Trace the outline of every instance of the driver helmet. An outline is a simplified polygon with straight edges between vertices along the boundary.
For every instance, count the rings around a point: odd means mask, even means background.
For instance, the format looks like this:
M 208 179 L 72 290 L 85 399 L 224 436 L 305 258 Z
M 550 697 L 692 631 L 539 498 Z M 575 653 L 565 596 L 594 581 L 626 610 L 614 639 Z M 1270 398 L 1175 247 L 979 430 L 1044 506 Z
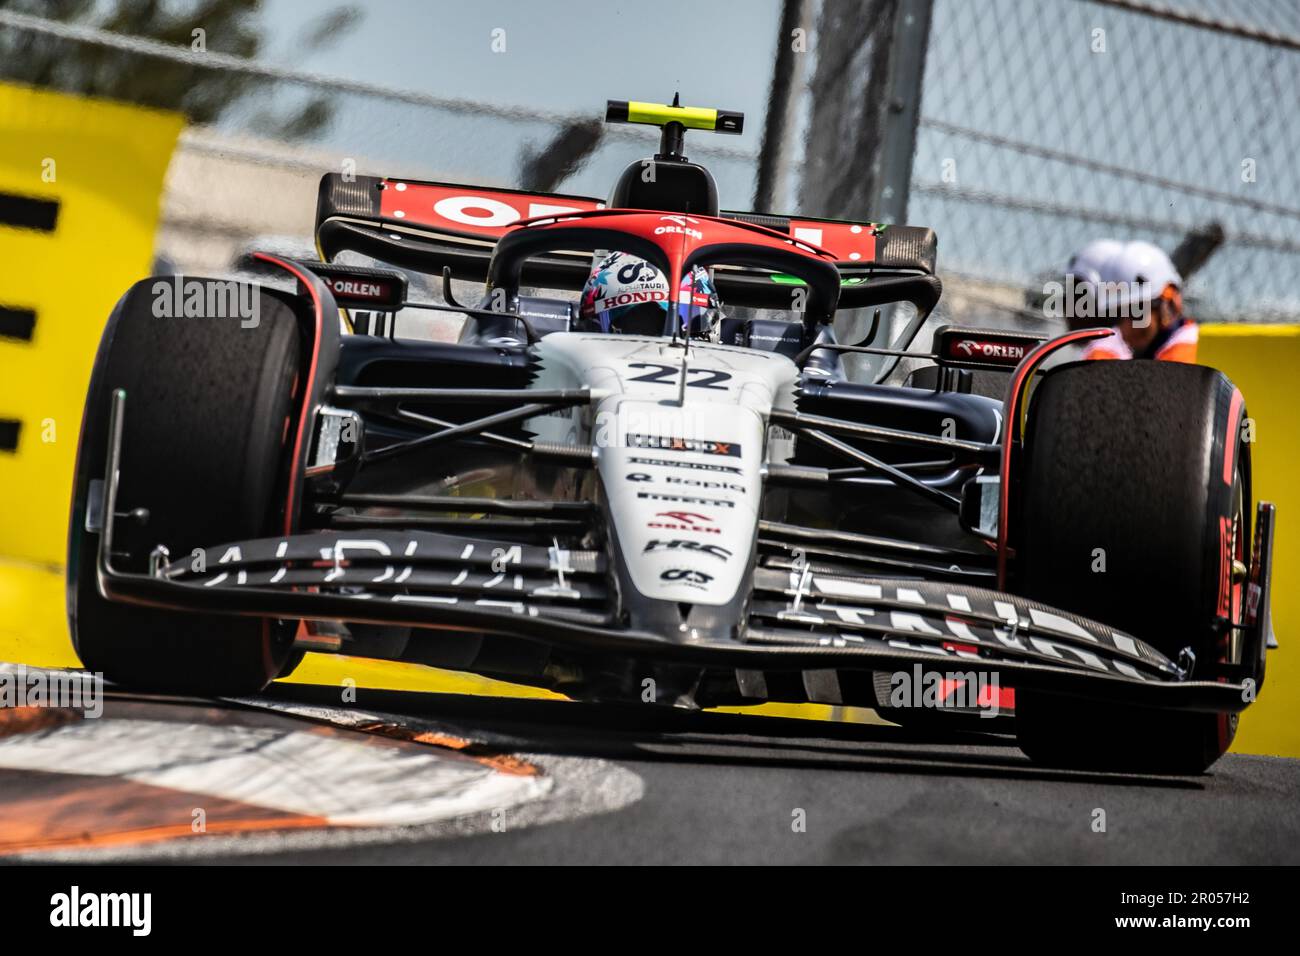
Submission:
M 579 307 L 579 321 L 587 329 L 606 333 L 660 336 L 683 333 L 695 338 L 710 337 L 721 315 L 719 300 L 707 270 L 696 265 L 680 284 L 677 308 L 678 323 L 675 327 L 669 320 L 670 300 L 670 281 L 660 269 L 643 258 L 616 251 L 599 256 L 584 286 Z

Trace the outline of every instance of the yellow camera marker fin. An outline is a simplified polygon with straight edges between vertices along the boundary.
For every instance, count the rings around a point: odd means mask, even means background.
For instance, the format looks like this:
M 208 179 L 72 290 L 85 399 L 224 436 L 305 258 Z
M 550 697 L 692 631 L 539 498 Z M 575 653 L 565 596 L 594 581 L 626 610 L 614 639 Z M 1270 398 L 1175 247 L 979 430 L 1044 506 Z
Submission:
M 744 114 L 740 112 L 698 107 L 686 107 L 637 101 L 625 101 L 609 100 L 607 104 L 606 121 L 611 122 L 661 126 L 675 121 L 685 128 L 733 134 L 743 133 Z

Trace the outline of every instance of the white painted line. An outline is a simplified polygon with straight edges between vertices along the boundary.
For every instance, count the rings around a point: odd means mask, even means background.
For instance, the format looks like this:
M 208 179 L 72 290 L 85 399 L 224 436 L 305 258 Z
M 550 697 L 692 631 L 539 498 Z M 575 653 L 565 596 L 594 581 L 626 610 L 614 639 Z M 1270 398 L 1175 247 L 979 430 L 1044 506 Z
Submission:
M 222 724 L 186 724 L 147 720 L 109 719 L 84 721 L 0 739 L 0 768 L 119 777 L 146 784 L 193 792 L 307 816 L 319 816 L 336 825 L 363 826 L 419 825 L 516 805 L 544 797 L 553 784 L 547 777 L 503 774 L 481 763 L 442 754 L 431 748 L 386 746 L 304 731 Z

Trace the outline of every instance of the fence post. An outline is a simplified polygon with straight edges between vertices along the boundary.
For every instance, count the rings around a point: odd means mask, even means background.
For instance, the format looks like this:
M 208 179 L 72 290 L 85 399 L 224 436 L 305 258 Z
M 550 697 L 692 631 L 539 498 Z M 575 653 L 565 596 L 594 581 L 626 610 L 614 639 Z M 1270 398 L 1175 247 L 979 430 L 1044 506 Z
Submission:
M 826 217 L 898 222 L 905 215 L 919 115 L 919 103 L 931 20 L 932 0 L 880 0 L 861 6 L 836 0 L 823 0 L 817 27 L 816 48 L 817 64 L 810 82 L 811 110 L 799 209 L 804 213 Z
M 876 220 L 904 224 L 906 218 L 921 102 L 922 89 L 934 0 L 898 0 L 888 51 L 888 84 L 878 152 L 875 200 L 871 214 Z
M 808 0 L 783 0 L 772 79 L 769 93 L 763 139 L 760 153 L 752 208 L 757 212 L 786 212 L 785 208 L 776 208 L 786 201 L 786 190 L 793 145 L 791 135 L 798 102 L 798 82 L 802 72 L 802 58 L 807 54 L 795 50 L 793 31 L 803 26 Z

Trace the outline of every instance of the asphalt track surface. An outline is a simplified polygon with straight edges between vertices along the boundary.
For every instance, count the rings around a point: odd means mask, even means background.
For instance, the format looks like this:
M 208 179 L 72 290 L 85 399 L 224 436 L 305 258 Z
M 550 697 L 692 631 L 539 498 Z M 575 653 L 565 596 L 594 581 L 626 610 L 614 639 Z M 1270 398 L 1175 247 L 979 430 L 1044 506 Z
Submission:
M 296 847 L 280 852 L 204 855 L 204 862 L 287 864 L 886 864 L 896 863 L 1219 864 L 1300 863 L 1300 760 L 1228 755 L 1202 778 L 1169 778 L 1035 769 L 1007 737 L 920 734 L 888 726 L 818 723 L 763 717 L 362 690 L 356 706 L 417 724 L 430 721 L 503 750 L 567 759 L 601 758 L 637 774 L 645 786 L 640 799 L 610 812 L 496 832 L 353 846 Z M 281 685 L 278 701 L 326 704 L 337 690 Z M 1105 832 L 1094 832 L 1098 809 L 1105 812 Z M 802 833 L 793 826 L 800 810 L 807 825 Z

